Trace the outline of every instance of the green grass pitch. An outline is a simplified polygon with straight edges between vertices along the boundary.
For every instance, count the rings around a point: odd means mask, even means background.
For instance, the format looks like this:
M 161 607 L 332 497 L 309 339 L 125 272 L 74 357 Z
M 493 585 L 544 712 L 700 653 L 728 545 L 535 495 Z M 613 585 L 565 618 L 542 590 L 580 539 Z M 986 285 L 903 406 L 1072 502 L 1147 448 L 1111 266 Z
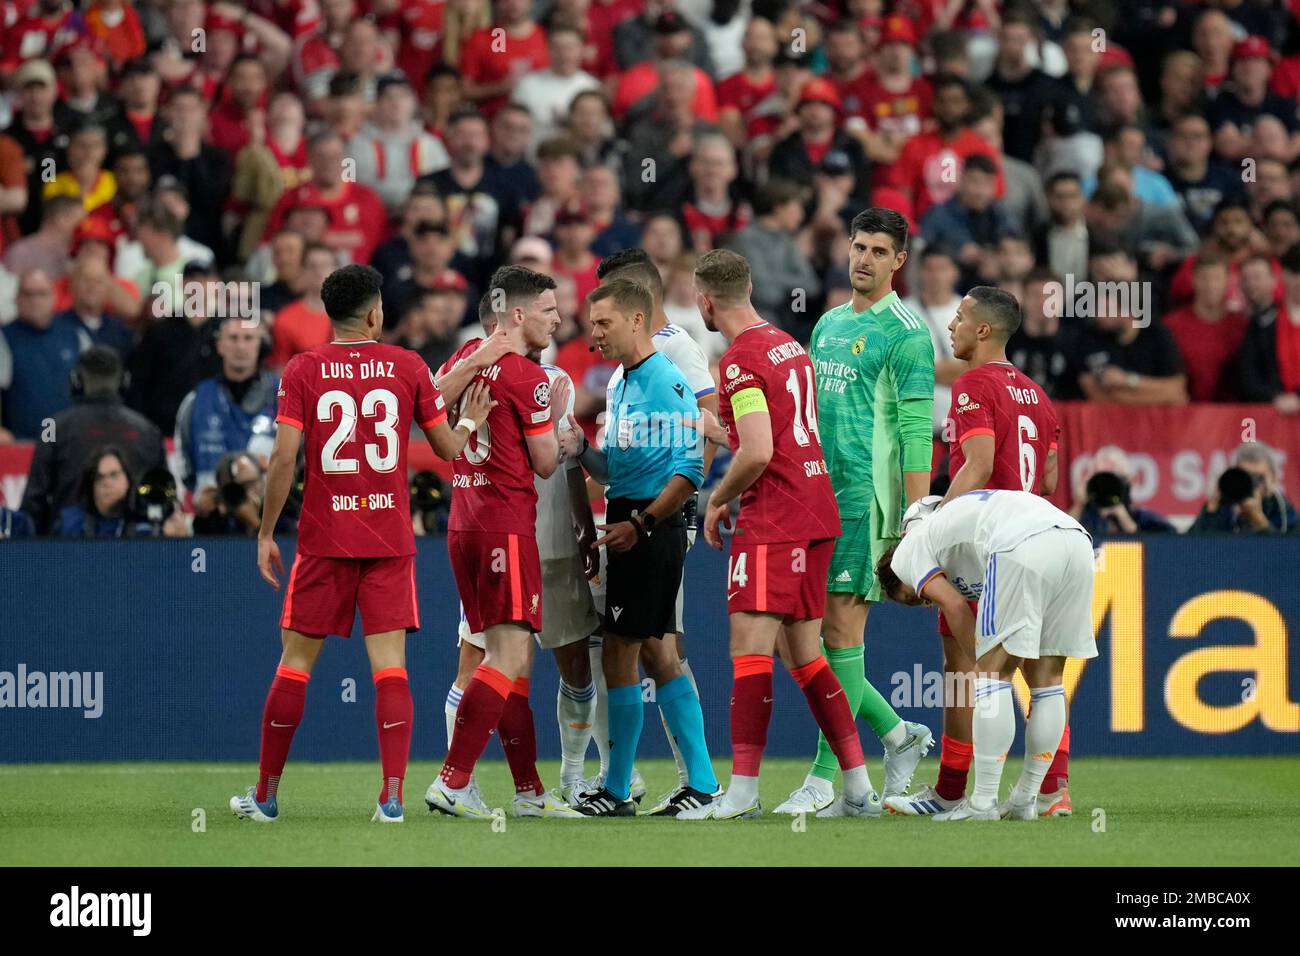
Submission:
M 281 786 L 281 820 L 270 826 L 235 819 L 227 808 L 228 797 L 256 780 L 253 764 L 113 764 L 0 766 L 0 865 L 594 865 L 1094 865 L 1098 866 L 1295 865 L 1294 821 L 1300 813 L 1300 762 L 1292 758 L 1226 758 L 1080 759 L 1071 763 L 1074 817 L 1034 822 L 943 825 L 926 819 L 806 820 L 802 828 L 784 816 L 729 823 L 658 820 L 505 820 L 504 828 L 429 814 L 422 793 L 437 768 L 432 762 L 416 762 L 408 775 L 406 824 L 386 827 L 368 822 L 378 784 L 377 764 L 290 764 Z M 805 761 L 770 759 L 764 763 L 762 802 L 772 808 L 802 779 Z M 479 777 L 489 804 L 508 807 L 511 787 L 505 763 L 491 760 L 480 765 Z M 671 763 L 650 760 L 641 764 L 652 798 L 676 780 Z M 917 781 L 933 781 L 938 763 L 930 758 L 918 770 Z M 558 765 L 543 764 L 543 779 L 555 783 Z M 196 809 L 205 811 L 204 832 L 195 832 Z M 1012 760 L 1006 777 L 1018 772 L 1019 760 Z M 716 767 L 725 782 L 726 761 Z

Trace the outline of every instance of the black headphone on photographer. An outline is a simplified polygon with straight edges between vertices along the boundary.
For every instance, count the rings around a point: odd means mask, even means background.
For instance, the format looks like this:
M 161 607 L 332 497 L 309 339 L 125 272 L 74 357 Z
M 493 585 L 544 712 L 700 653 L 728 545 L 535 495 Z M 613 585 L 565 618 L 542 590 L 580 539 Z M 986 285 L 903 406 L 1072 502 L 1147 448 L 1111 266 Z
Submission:
M 130 383 L 130 374 L 124 367 L 118 353 L 109 346 L 95 345 L 82 352 L 75 367 L 69 375 L 70 392 L 74 399 L 94 399 L 112 396 L 124 397 Z

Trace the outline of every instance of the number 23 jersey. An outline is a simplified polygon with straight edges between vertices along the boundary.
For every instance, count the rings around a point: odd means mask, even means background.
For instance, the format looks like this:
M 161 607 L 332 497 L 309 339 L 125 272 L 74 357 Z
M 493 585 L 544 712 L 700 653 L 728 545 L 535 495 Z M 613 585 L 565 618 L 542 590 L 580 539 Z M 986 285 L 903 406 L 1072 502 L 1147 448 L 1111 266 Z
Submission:
M 990 435 L 995 442 L 993 469 L 985 488 L 1015 490 L 1038 493 L 1048 453 L 1058 446 L 1059 426 L 1052 404 L 1040 386 L 1010 363 L 991 362 L 961 374 L 952 385 L 950 458 L 949 475 L 955 476 L 966 460 L 960 443 L 967 438 L 978 435 Z
M 721 380 L 719 410 L 733 453 L 739 444 L 736 420 L 752 410 L 769 412 L 773 447 L 771 460 L 756 481 L 742 493 L 736 533 L 738 542 L 768 543 L 833 538 L 842 534 L 838 510 L 817 427 L 816 386 L 812 362 L 802 347 L 791 336 L 766 322 L 742 330 L 722 357 L 719 364 Z
M 444 421 L 448 415 L 427 364 L 414 352 L 395 346 L 366 341 L 329 344 L 294 356 L 285 367 L 280 386 L 276 421 L 299 429 L 304 432 L 305 488 L 299 524 L 298 551 L 308 555 L 342 558 L 368 558 L 411 555 L 415 550 L 410 511 L 407 466 L 409 438 L 413 422 L 424 430 Z

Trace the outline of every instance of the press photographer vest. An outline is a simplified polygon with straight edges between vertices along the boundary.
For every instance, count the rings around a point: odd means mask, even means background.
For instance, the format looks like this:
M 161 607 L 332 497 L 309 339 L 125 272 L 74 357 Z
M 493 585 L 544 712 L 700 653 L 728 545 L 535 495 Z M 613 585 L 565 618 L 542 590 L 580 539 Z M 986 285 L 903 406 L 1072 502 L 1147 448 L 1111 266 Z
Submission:
M 236 402 L 219 377 L 205 379 L 196 386 L 193 405 L 191 409 L 187 453 L 194 474 L 213 474 L 221 457 L 228 452 L 247 448 L 255 420 L 261 415 L 273 420 L 275 415 L 277 379 L 264 371 L 252 386 L 242 402 Z

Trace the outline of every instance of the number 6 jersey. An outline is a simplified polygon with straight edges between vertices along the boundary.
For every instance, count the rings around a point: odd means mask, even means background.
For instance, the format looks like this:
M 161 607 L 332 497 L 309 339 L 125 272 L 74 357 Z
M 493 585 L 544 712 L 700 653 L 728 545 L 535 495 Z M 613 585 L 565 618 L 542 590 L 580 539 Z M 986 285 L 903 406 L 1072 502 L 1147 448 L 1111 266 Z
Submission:
M 373 558 L 414 554 L 415 549 L 410 510 L 407 465 L 409 438 L 413 422 L 425 430 L 446 419 L 447 413 L 428 366 L 417 354 L 403 348 L 367 341 L 333 343 L 293 356 L 281 377 L 276 421 L 299 429 L 304 432 L 305 490 L 299 525 L 298 552 L 310 555 L 341 558 Z
M 984 487 L 1038 493 L 1048 453 L 1057 447 L 1059 427 L 1052 404 L 1039 385 L 1008 362 L 990 362 L 963 373 L 953 382 L 952 391 L 949 474 L 954 477 L 965 461 L 961 441 L 975 435 L 990 435 L 995 443 L 993 470 Z
M 841 534 L 839 514 L 819 435 L 814 370 L 807 353 L 791 336 L 764 321 L 742 330 L 720 360 L 719 412 L 733 453 L 739 445 L 736 421 L 751 411 L 767 411 L 770 417 L 773 446 L 772 458 L 757 480 L 742 493 L 736 532 L 738 542 L 766 543 L 834 538 Z

